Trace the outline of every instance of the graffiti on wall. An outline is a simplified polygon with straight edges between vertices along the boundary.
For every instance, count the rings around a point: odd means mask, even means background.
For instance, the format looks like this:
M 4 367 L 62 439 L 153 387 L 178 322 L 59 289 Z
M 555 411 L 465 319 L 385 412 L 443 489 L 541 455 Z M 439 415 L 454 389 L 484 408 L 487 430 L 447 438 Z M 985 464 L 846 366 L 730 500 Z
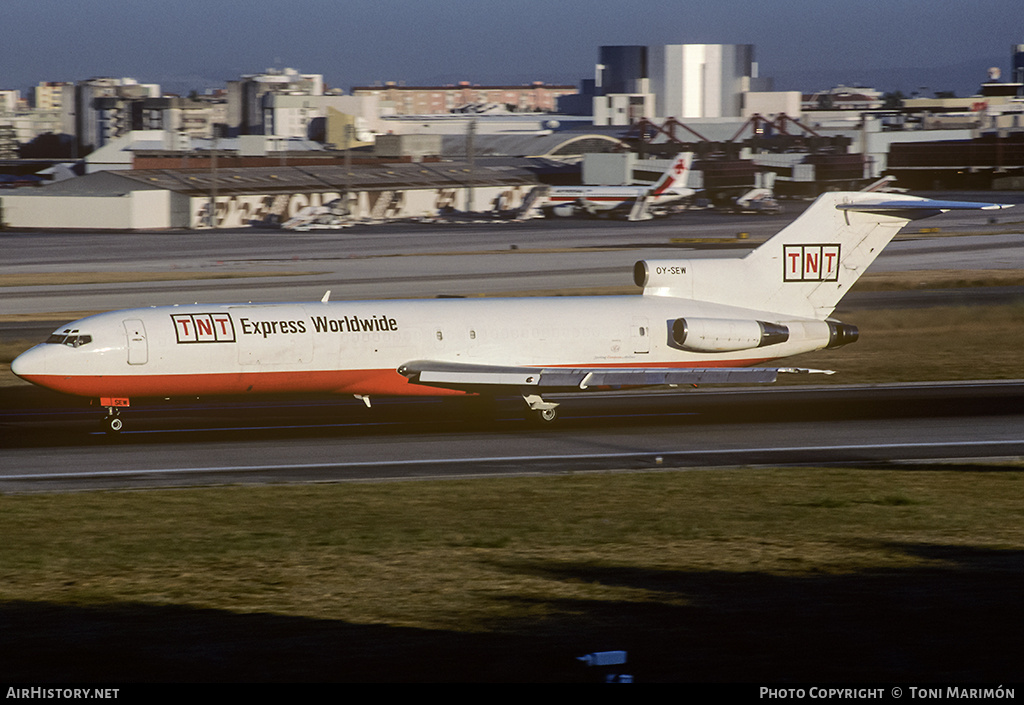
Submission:
M 274 227 L 295 216 L 306 207 L 327 205 L 342 196 L 337 190 L 311 193 L 227 195 L 217 197 L 211 223 L 209 197 L 192 197 L 190 201 L 190 227 L 194 229 L 259 227 Z M 465 189 L 457 188 L 367 191 L 356 194 L 352 217 L 383 220 L 435 215 L 444 208 L 458 208 L 465 201 Z M 524 195 L 522 187 L 480 187 L 475 190 L 480 203 L 497 210 L 513 209 L 521 205 Z
M 305 207 L 323 205 L 342 196 L 337 192 L 265 195 L 234 195 L 217 197 L 212 224 L 210 217 L 210 199 L 206 197 L 192 197 L 191 202 L 191 227 L 197 229 L 212 228 L 233 228 L 257 226 L 273 226 L 292 217 Z

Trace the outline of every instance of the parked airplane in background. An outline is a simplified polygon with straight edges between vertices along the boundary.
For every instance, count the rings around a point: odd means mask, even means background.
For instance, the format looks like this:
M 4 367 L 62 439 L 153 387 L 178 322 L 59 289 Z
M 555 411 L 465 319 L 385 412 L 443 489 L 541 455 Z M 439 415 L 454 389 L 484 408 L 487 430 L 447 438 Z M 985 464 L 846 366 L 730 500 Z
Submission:
M 304 232 L 314 230 L 334 230 L 353 226 L 356 222 L 351 216 L 351 211 L 347 204 L 347 199 L 338 198 L 324 205 L 303 207 L 298 213 L 281 224 L 281 229 Z
M 659 208 L 695 194 L 693 189 L 686 187 L 687 177 L 693 158 L 693 153 L 680 153 L 658 181 L 652 186 L 556 186 L 550 187 L 546 200 L 540 209 L 547 215 L 570 216 L 582 213 L 593 215 L 604 215 L 619 214 L 627 216 L 629 220 L 644 220 L 652 218 L 651 208 Z
M 753 188 L 734 200 L 732 208 L 732 213 L 747 213 L 773 215 L 781 213 L 782 209 L 775 197 L 774 186 L 777 175 L 773 172 L 765 172 L 761 179 L 762 183 L 761 187 Z
M 109 411 L 104 423 L 109 432 L 120 432 L 123 422 L 118 412 L 131 398 L 286 393 L 344 393 L 369 401 L 375 395 L 518 394 L 541 419 L 553 420 L 558 404 L 543 397 L 548 392 L 578 392 L 611 387 L 660 387 L 690 384 L 774 381 L 779 373 L 811 371 L 752 365 L 856 341 L 858 329 L 829 317 L 841 298 L 906 222 L 955 209 L 996 209 L 1001 205 L 929 200 L 896 194 L 826 193 L 782 231 L 742 258 L 637 261 L 633 277 L 644 292 L 635 296 L 359 301 L 304 303 L 164 306 L 104 313 L 72 322 L 14 360 L 11 370 L 27 381 L 65 393 L 98 398 Z
M 781 207 L 770 188 L 755 188 L 747 192 L 735 200 L 732 207 L 732 212 L 740 214 L 757 214 L 776 215 L 782 212 Z

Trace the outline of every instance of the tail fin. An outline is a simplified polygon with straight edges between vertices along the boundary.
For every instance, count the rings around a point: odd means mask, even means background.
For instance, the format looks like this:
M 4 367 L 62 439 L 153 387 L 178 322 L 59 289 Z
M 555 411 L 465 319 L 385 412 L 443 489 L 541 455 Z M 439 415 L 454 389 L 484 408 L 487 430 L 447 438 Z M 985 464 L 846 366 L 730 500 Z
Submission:
M 901 228 L 909 221 L 959 209 L 996 209 L 1006 207 L 996 204 L 938 201 L 903 195 L 851 192 L 823 194 L 794 222 L 742 259 L 712 259 L 677 261 L 638 262 L 634 276 L 646 294 L 687 298 L 793 316 L 822 319 L 831 314 L 837 304 Z
M 670 189 L 677 187 L 685 187 L 693 158 L 693 153 L 688 152 L 678 154 L 669 167 L 655 184 L 651 191 L 651 195 L 658 195 Z

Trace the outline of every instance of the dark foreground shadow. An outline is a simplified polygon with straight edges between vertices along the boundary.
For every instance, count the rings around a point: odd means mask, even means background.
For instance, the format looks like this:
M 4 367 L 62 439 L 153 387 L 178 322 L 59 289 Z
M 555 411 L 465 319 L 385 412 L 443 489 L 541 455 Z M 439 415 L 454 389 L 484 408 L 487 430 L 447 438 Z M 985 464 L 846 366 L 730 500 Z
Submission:
M 788 682 L 1007 683 L 1024 681 L 1024 664 L 1019 653 L 1019 627 L 1024 621 L 1024 551 L 977 550 L 965 546 L 894 546 L 935 562 L 926 568 L 839 575 L 774 576 L 757 573 L 691 572 L 535 562 L 502 565 L 506 570 L 543 574 L 552 579 L 634 589 L 631 601 L 574 600 L 534 603 L 512 596 L 533 618 L 495 623 L 487 633 L 457 633 L 260 614 L 243 614 L 187 607 L 128 604 L 73 606 L 28 602 L 0 604 L 0 661 L 7 682 L 335 682 L 596 681 L 602 676 L 574 661 L 590 651 L 624 649 L 630 653 L 625 671 L 640 681 L 783 683 Z

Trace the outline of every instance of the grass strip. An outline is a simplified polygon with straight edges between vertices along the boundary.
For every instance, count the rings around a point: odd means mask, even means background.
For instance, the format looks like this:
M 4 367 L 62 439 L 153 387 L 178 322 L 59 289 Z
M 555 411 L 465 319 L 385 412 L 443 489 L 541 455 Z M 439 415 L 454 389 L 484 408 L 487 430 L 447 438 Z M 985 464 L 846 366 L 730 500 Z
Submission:
M 343 680 L 460 679 L 580 679 L 571 658 L 596 649 L 630 649 L 632 670 L 645 680 L 925 679 L 994 678 L 1018 682 L 1023 672 L 1016 647 L 1024 547 L 1024 477 L 1019 466 L 924 466 L 912 470 L 811 468 L 569 475 L 559 477 L 399 483 L 225 488 L 0 497 L 0 618 L 18 641 L 3 648 L 7 677 L 36 676 L 58 663 L 71 678 L 80 675 L 75 657 L 95 667 L 92 677 L 117 676 L 131 664 L 135 678 L 315 678 Z

